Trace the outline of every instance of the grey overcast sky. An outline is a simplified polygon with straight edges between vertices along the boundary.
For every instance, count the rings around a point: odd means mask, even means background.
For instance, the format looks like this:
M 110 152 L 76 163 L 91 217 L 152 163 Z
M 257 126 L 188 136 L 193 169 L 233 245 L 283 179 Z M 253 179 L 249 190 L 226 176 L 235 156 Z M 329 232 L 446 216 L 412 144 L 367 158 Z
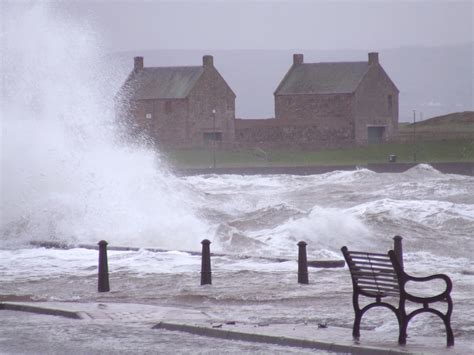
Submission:
M 473 1 L 437 0 L 347 0 L 239 1 L 225 0 L 203 1 L 101 0 L 87 1 L 59 0 L 52 3 L 57 10 L 81 21 L 85 20 L 97 29 L 108 51 L 159 49 L 378 49 L 408 46 L 437 46 L 473 42 Z

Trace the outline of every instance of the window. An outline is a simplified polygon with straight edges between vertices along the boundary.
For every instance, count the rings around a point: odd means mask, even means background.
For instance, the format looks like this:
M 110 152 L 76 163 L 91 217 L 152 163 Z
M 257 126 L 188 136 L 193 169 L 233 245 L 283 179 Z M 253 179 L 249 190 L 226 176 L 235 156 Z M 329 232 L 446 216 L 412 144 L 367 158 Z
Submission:
M 170 114 L 172 111 L 172 102 L 170 101 L 165 101 L 165 112 L 166 114 Z
M 228 98 L 227 101 L 227 110 L 230 111 L 234 110 L 234 100 L 230 98 Z
M 392 109 L 393 104 L 392 99 L 392 95 L 388 95 L 388 110 L 391 111 Z
M 148 119 L 151 119 L 152 118 L 152 114 L 150 113 L 146 113 L 145 117 Z

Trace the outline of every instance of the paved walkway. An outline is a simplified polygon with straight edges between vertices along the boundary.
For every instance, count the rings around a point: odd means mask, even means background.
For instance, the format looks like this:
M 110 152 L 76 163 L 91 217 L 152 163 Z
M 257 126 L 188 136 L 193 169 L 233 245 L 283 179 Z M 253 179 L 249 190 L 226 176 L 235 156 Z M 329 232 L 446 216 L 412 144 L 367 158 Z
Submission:
M 393 333 L 393 340 L 380 340 L 380 333 L 371 331 L 362 331 L 362 336 L 360 342 L 354 342 L 351 335 L 351 329 L 332 327 L 322 327 L 315 324 L 279 324 L 257 323 L 242 323 L 219 318 L 219 315 L 183 308 L 170 307 L 124 303 L 88 303 L 66 302 L 0 302 L 0 309 L 11 310 L 53 315 L 77 319 L 81 321 L 90 321 L 136 323 L 148 328 L 161 329 L 185 332 L 197 335 L 231 340 L 235 340 L 324 350 L 342 353 L 367 354 L 474 354 L 474 344 L 457 341 L 454 347 L 446 348 L 444 336 L 435 338 L 419 337 L 409 338 L 407 345 L 402 347 L 397 344 L 397 335 Z

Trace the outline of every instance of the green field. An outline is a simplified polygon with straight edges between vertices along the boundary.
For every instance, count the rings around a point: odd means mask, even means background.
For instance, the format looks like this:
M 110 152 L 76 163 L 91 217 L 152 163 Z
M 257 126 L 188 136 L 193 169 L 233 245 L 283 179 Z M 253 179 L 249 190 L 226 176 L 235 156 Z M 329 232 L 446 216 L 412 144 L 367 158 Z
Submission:
M 409 163 L 414 162 L 416 157 L 416 162 L 474 162 L 474 140 L 440 140 L 435 141 L 400 144 L 396 143 L 379 144 L 356 148 L 313 151 L 289 150 L 273 150 L 265 151 L 266 155 L 260 150 L 236 151 L 215 151 L 216 167 L 291 166 L 330 165 L 359 165 L 371 163 L 387 163 L 389 155 L 397 155 L 397 162 Z M 213 150 L 174 150 L 164 152 L 165 158 L 174 166 L 181 168 L 198 168 L 213 167 Z
M 399 133 L 404 134 L 412 134 L 414 131 L 418 133 L 444 133 L 448 134 L 465 133 L 470 133 L 474 132 L 474 112 L 470 111 L 463 112 L 459 112 L 435 117 L 422 121 L 416 122 L 415 124 L 411 123 L 399 123 Z

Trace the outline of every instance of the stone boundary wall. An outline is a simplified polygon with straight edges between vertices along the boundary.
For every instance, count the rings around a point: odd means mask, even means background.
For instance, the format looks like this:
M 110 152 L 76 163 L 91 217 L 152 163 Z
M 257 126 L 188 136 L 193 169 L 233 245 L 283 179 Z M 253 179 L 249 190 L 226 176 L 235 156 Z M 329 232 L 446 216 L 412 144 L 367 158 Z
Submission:
M 281 119 L 235 119 L 235 148 L 261 148 L 265 149 L 284 148 L 322 149 L 323 148 L 339 148 L 350 147 L 356 144 L 354 138 L 346 129 L 322 127 L 313 121 L 303 120 L 293 121 Z
M 234 148 L 239 149 L 257 148 L 268 149 L 311 149 L 344 148 L 368 145 L 367 141 L 356 141 L 353 136 L 343 129 L 333 129 L 316 124 L 312 121 L 306 120 L 290 120 L 270 118 L 268 119 L 235 119 L 235 141 Z M 448 140 L 474 140 L 474 132 L 429 132 L 417 131 L 414 136 L 412 132 L 404 132 L 397 135 L 386 140 L 386 142 L 401 143 L 412 143 L 414 140 L 420 142 L 425 141 Z

